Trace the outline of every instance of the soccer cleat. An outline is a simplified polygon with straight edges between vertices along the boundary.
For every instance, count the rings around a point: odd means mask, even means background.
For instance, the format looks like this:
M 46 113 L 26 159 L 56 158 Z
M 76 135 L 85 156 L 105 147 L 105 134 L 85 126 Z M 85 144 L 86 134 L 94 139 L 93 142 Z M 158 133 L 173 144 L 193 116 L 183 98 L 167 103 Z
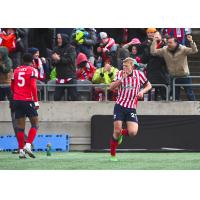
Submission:
M 13 153 L 11 154 L 19 154 L 19 150 L 15 150 L 11 152 Z
M 111 160 L 109 161 L 116 162 L 119 160 L 115 157 L 117 156 L 111 156 L 110 159 Z
M 26 159 L 25 152 L 23 150 L 19 152 L 19 158 L 22 159 Z
M 120 145 L 123 141 L 123 135 L 121 134 L 118 139 L 118 145 Z
M 36 158 L 31 149 L 31 146 L 29 146 L 26 144 L 24 148 L 25 153 L 26 153 L 32 158 Z

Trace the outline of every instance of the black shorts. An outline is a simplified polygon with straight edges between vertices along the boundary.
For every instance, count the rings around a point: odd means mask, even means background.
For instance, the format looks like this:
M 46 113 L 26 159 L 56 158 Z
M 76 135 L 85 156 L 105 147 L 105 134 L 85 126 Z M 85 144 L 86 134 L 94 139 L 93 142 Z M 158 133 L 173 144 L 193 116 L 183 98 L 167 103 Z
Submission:
M 17 119 L 25 117 L 31 117 L 38 116 L 37 110 L 35 109 L 35 105 L 33 101 L 28 101 L 14 100 L 13 102 L 13 106 L 15 114 L 15 118 Z
M 125 122 L 129 121 L 138 123 L 138 117 L 137 119 L 136 109 L 127 108 L 120 106 L 122 105 L 116 104 L 115 103 L 114 112 L 114 121 L 121 121 Z

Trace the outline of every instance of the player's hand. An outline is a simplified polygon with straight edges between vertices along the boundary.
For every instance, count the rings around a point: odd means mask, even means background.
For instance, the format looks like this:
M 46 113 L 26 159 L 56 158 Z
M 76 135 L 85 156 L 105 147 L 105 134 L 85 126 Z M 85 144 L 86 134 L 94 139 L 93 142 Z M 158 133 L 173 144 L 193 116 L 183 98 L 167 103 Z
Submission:
M 140 91 L 138 94 L 138 98 L 141 99 L 143 99 L 144 95 L 143 91 Z
M 193 42 L 192 36 L 191 35 L 187 35 L 187 38 L 189 42 Z
M 34 105 L 35 103 L 35 109 L 38 110 L 39 108 L 39 102 L 35 102 Z
M 128 75 L 126 71 L 124 69 L 123 71 L 122 78 L 125 79 L 123 78 L 127 78 Z

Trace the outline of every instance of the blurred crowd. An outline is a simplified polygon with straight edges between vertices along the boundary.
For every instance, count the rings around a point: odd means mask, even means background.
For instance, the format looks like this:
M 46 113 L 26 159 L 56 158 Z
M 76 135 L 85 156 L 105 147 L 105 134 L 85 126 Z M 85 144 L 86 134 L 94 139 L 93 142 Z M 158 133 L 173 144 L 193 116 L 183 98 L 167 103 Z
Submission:
M 189 69 L 187 63 L 187 55 L 197 53 L 197 48 L 192 39 L 192 30 L 188 28 L 140 28 L 136 29 L 118 28 L 98 28 L 83 28 L 43 29 L 4 28 L 3 28 L 0 29 L 0 84 L 10 84 L 12 73 L 15 68 L 23 64 L 21 61 L 23 54 L 28 52 L 33 55 L 33 67 L 38 70 L 38 85 L 43 83 L 60 85 L 65 84 L 110 84 L 118 71 L 123 69 L 122 61 L 128 57 L 134 58 L 134 65 L 136 69 L 143 71 L 152 84 L 164 84 L 171 87 L 173 77 L 178 77 L 177 83 L 191 83 L 191 79 L 186 77 L 189 75 Z M 67 93 L 67 100 L 74 101 L 84 99 L 84 97 L 80 96 L 77 87 L 62 87 L 56 87 L 52 97 L 56 102 L 64 99 Z M 106 91 L 101 87 L 96 86 L 89 89 L 91 95 L 84 100 L 104 100 L 106 95 L 109 100 L 115 100 L 117 95 L 116 91 Z M 149 93 L 144 100 L 166 100 L 166 89 L 163 87 L 155 87 L 154 91 Z M 10 88 L 4 86 L 0 86 L 0 100 L 5 100 Z M 185 91 L 189 100 L 195 100 L 195 96 L 191 87 L 185 87 Z M 180 100 L 180 87 L 176 92 L 176 100 Z

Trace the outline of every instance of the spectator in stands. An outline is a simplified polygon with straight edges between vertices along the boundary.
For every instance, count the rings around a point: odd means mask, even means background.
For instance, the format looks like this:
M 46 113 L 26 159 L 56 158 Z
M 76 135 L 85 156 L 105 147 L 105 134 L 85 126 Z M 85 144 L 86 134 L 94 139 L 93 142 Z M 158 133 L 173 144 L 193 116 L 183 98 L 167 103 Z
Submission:
M 11 115 L 13 127 L 16 136 L 17 132 L 16 125 L 15 114 L 13 108 L 12 94 L 10 85 L 11 83 L 11 78 L 13 73 L 12 66 L 12 60 L 9 58 L 8 53 L 8 49 L 5 47 L 0 47 L 0 84 L 7 84 L 4 86 L 0 86 L 0 101 L 3 101 L 8 100 L 10 104 Z
M 96 70 L 96 69 L 93 64 L 89 61 L 88 60 L 85 54 L 81 53 L 79 53 L 76 60 L 77 66 L 78 68 L 76 72 L 77 78 L 79 80 L 87 80 L 92 81 L 93 76 Z
M 128 48 L 134 45 L 140 45 L 141 43 L 139 39 L 138 38 L 134 38 L 128 43 L 123 45 L 123 48 L 129 49 Z
M 176 77 L 178 77 L 175 82 L 178 84 L 191 84 L 192 82 L 191 78 L 186 77 L 190 75 L 189 67 L 188 66 L 187 57 L 188 55 L 197 53 L 198 51 L 197 47 L 195 43 L 192 38 L 193 37 L 189 35 L 188 34 L 187 39 L 190 43 L 190 48 L 179 44 L 177 39 L 173 37 L 168 39 L 167 46 L 161 48 L 157 48 L 159 38 L 155 36 L 151 47 L 151 55 L 163 57 L 166 63 L 171 78 Z M 188 86 L 190 87 L 184 87 L 185 92 L 186 92 L 189 101 L 195 101 L 195 96 L 192 87 Z M 175 96 L 176 100 L 180 100 L 180 87 L 176 87 L 176 92 Z
M 110 34 L 108 35 L 112 38 L 114 38 L 116 43 L 122 45 L 120 44 L 125 44 L 133 38 L 138 38 L 141 40 L 139 41 L 144 41 L 146 38 L 146 32 L 145 28 L 113 28 L 96 28 L 97 32 L 105 32 Z
M 191 28 L 165 28 L 161 30 L 164 37 L 168 38 L 171 37 L 177 38 L 177 41 L 180 43 L 178 44 L 186 45 L 188 43 L 187 36 L 187 35 L 191 35 L 192 31 L 191 32 Z
M 163 47 L 165 45 L 163 40 L 162 42 L 162 40 L 161 36 L 158 31 L 154 28 L 149 28 L 146 30 L 147 36 L 147 37 L 145 41 L 141 44 L 142 53 L 141 58 L 141 62 L 144 64 L 146 64 L 146 75 L 149 81 L 151 81 L 152 84 L 167 84 L 169 83 L 168 78 L 168 74 L 166 68 L 164 59 L 157 56 L 152 56 L 150 52 L 150 47 L 151 45 L 155 34 L 157 34 L 158 40 L 157 48 Z M 166 100 L 166 92 L 165 88 L 161 87 L 156 87 L 155 90 L 155 99 L 151 99 L 153 94 L 151 90 L 148 94 L 148 100 L 158 100 L 158 98 L 159 94 L 162 100 Z
M 75 49 L 70 43 L 68 35 L 64 34 L 57 34 L 57 45 L 54 49 L 52 53 L 52 63 L 54 67 L 55 65 L 56 71 L 56 83 L 59 84 L 75 84 L 77 83 L 76 78 L 76 69 L 75 65 L 76 53 Z M 68 93 L 68 100 L 76 101 L 77 99 L 77 92 L 76 87 L 67 87 Z M 64 93 L 64 91 L 66 87 L 56 87 L 56 88 L 54 99 L 56 101 L 62 100 L 61 99 Z
M 140 63 L 141 63 L 141 56 L 139 50 L 139 46 L 137 45 L 133 45 L 130 53 L 130 58 L 131 56 L 134 60 L 135 58 L 137 62 Z
M 141 44 L 142 53 L 142 57 L 141 62 L 145 64 L 147 64 L 148 63 L 150 54 L 149 55 L 150 49 L 150 47 L 154 37 L 154 35 L 157 31 L 156 28 L 148 28 L 146 31 L 147 37 L 145 41 Z
M 128 57 L 130 57 L 130 53 L 129 50 L 119 46 L 116 53 L 117 64 L 116 65 L 119 70 L 122 70 L 123 68 L 123 60 L 127 58 Z
M 56 68 L 54 66 L 50 73 L 50 80 L 56 80 L 56 75 L 57 77 L 56 72 Z
M 109 60 L 107 60 L 102 68 L 96 70 L 96 71 L 93 77 L 92 82 L 96 84 L 100 84 L 101 83 L 106 84 L 110 84 L 113 80 L 115 76 L 118 71 L 118 69 L 112 66 L 111 65 Z
M 169 83 L 169 76 L 165 61 L 162 57 L 156 56 L 151 55 L 150 50 L 149 48 L 149 51 L 146 51 L 146 56 L 145 60 L 147 61 L 147 65 L 146 70 L 148 80 L 153 84 L 163 84 L 168 85 Z M 155 99 L 156 101 L 159 94 L 162 100 L 166 100 L 166 89 L 163 87 L 156 87 L 155 90 Z M 162 38 L 161 34 L 158 32 L 157 31 L 154 35 L 157 39 L 156 49 L 159 49 L 165 46 L 166 45 Z
M 15 52 L 16 46 L 16 37 L 15 30 L 10 28 L 11 29 L 5 29 L 1 32 L 0 36 L 2 40 L 1 45 L 2 46 L 8 47 L 7 48 L 9 53 L 13 52 L 14 50 Z
M 38 48 L 32 47 L 33 48 L 29 48 L 29 54 L 30 52 L 33 56 L 33 67 L 37 69 L 38 73 L 38 80 L 44 82 L 46 82 L 47 78 L 48 75 L 50 70 L 46 60 L 44 57 L 40 58 L 40 53 Z
M 11 92 L 10 87 L 12 72 L 12 62 L 10 58 L 8 56 L 8 49 L 5 47 L 0 47 L 0 84 L 9 84 L 9 86 L 0 86 L 0 101 L 5 101 L 7 96 L 8 100 L 12 99 L 11 98 Z
M 27 33 L 25 29 L 21 28 L 16 28 L 18 29 L 12 28 L 6 28 L 5 30 L 4 28 L 0 35 L 1 39 L 2 39 L 1 46 L 4 46 L 8 48 L 10 58 L 12 59 L 13 65 L 13 69 L 17 68 L 16 67 L 21 65 L 21 60 L 22 54 L 26 49 L 26 45 L 23 39 L 27 36 Z
M 106 60 L 103 67 L 99 69 L 97 69 L 93 77 L 92 82 L 95 84 L 108 84 L 112 83 L 116 75 L 119 70 L 116 68 L 112 66 L 111 66 L 109 58 L 108 60 Z M 99 100 L 99 94 L 105 95 L 104 92 L 104 90 L 100 88 L 96 88 L 95 91 L 95 100 Z M 116 94 L 117 94 L 116 91 L 110 91 L 109 89 L 108 94 L 108 99 L 111 100 L 115 100 Z
M 72 35 L 73 40 L 75 44 L 76 48 L 77 56 L 80 52 L 83 53 L 84 53 L 92 64 L 94 64 L 95 59 L 94 56 L 93 48 L 96 44 L 97 40 L 96 34 L 96 30 L 92 28 L 85 28 L 81 29 L 75 29 Z
M 138 63 L 141 63 L 141 55 L 139 47 L 140 47 L 141 43 L 139 39 L 138 38 L 134 38 L 131 40 L 132 41 L 128 43 L 124 45 L 123 44 L 123 48 L 129 49 L 131 46 L 130 58 L 131 56 L 134 60 L 135 58 Z
M 108 36 L 106 32 L 100 32 L 99 34 L 100 40 L 100 44 L 98 48 L 97 47 L 97 52 L 101 55 L 103 62 L 103 64 L 106 60 L 110 59 L 111 63 L 112 64 L 113 64 L 113 60 L 117 50 L 118 45 L 116 44 L 114 39 L 109 37 Z

